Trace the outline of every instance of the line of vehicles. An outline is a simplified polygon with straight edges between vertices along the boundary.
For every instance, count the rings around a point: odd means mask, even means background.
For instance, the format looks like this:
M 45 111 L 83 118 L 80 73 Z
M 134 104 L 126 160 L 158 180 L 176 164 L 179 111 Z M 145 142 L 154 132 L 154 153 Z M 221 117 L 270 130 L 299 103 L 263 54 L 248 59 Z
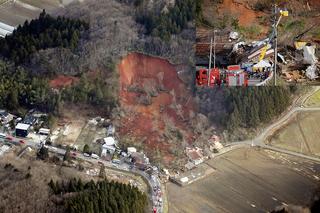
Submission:
M 15 142 L 14 139 L 14 137 L 10 135 L 8 135 L 4 133 L 0 133 L 0 139 L 4 141 L 4 140 L 10 142 Z M 21 144 L 25 144 L 25 140 L 21 139 L 20 138 L 18 142 Z

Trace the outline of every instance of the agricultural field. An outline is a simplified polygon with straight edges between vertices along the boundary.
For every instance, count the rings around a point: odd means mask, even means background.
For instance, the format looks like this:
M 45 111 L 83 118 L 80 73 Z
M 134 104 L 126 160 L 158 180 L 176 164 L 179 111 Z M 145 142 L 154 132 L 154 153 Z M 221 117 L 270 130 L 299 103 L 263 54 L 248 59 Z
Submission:
M 289 124 L 279 130 L 272 136 L 268 139 L 267 143 L 277 147 L 283 148 L 291 151 L 300 152 L 305 154 L 310 155 L 320 156 L 320 145 L 319 141 L 320 129 L 320 125 L 319 121 L 320 117 L 320 112 L 300 112 L 294 117 Z
M 304 104 L 305 107 L 320 107 L 320 90 L 318 90 L 318 91 L 308 98 Z
M 314 191 L 319 184 L 319 177 L 315 176 L 320 173 L 320 165 L 315 163 L 277 153 L 270 151 L 250 149 L 239 149 L 210 160 L 206 163 L 217 170 L 205 178 L 182 188 L 170 182 L 167 186 L 171 212 L 236 212 L 266 212 L 272 210 L 278 206 L 288 204 L 303 205 L 307 205 Z
M 37 17 L 43 9 L 50 13 L 54 13 L 59 10 L 60 10 L 75 0 L 61 0 L 63 1 L 57 0 L 20 0 L 13 3 L 13 1 L 0 0 L 0 21 L 9 25 L 16 26 L 25 22 L 25 20 L 30 20 Z

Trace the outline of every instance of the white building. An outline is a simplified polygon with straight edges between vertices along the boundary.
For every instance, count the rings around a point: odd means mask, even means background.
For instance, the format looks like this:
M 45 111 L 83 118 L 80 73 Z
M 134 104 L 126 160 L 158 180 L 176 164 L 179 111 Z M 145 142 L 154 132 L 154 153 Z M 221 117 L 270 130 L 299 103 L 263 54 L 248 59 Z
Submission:
M 106 156 L 108 152 L 109 153 L 112 154 L 114 153 L 116 149 L 115 145 L 116 143 L 113 137 L 108 137 L 104 138 L 104 143 L 102 147 L 102 156 Z

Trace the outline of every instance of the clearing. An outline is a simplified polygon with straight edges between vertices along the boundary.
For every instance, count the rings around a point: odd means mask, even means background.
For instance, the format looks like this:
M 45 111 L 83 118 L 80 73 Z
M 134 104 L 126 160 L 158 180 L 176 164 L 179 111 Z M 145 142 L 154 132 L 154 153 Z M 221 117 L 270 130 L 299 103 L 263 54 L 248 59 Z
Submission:
M 320 112 L 316 111 L 314 112 L 303 112 L 297 113 L 287 125 L 276 131 L 274 135 L 270 137 L 267 142 L 273 146 L 279 147 L 288 150 L 303 153 L 309 155 L 320 156 L 320 145 L 319 141 L 320 129 L 320 125 L 319 121 L 320 117 Z
M 251 149 L 239 149 L 210 160 L 206 163 L 216 169 L 211 175 L 188 186 L 182 187 L 172 183 L 168 183 L 168 196 L 171 212 L 246 212 L 267 212 L 283 204 L 294 204 L 307 205 L 314 191 L 318 187 L 320 177 L 314 176 L 320 172 L 320 165 L 315 163 L 269 151 Z

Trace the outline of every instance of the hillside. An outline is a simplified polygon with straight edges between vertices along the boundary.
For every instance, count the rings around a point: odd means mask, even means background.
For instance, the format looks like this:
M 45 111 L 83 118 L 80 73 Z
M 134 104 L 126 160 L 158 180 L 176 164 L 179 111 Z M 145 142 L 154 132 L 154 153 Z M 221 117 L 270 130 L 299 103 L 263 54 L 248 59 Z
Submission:
M 128 113 L 128 108 L 136 108 L 141 116 L 140 125 L 136 125 L 122 117 L 117 126 L 120 132 L 119 139 L 122 146 L 135 145 L 142 149 L 159 161 L 163 161 L 167 164 L 176 157 L 182 154 L 185 146 L 192 141 L 193 128 L 190 123 L 189 114 L 194 116 L 195 112 L 191 95 L 192 75 L 194 60 L 194 52 L 192 48 L 195 36 L 194 15 L 194 0 L 161 1 L 144 0 L 138 1 L 114 0 L 94 0 L 71 3 L 55 10 L 51 8 L 46 13 L 50 14 L 49 21 L 54 20 L 58 23 L 61 19 L 70 22 L 60 28 L 55 29 L 56 24 L 48 25 L 48 29 L 43 29 L 39 37 L 32 34 L 34 24 L 30 25 L 28 23 L 43 23 L 40 17 L 28 22 L 22 27 L 6 39 L 9 45 L 1 56 L 5 57 L 10 61 L 1 63 L 0 72 L 6 74 L 5 84 L 5 90 L 0 89 L 0 100 L 4 100 L 0 106 L 21 112 L 26 108 L 37 108 L 48 112 L 58 117 L 64 107 L 74 104 L 79 105 L 89 105 L 98 111 L 104 116 L 117 119 L 120 113 Z M 157 123 L 153 128 L 158 128 L 166 132 L 149 133 L 147 124 L 151 121 Z M 73 23 L 86 23 L 73 32 Z M 34 82 L 25 81 L 27 87 L 22 87 L 21 83 L 25 78 L 30 79 L 35 78 Z M 150 92 L 139 91 L 149 88 L 143 88 L 142 84 L 152 87 Z M 42 4 L 37 5 L 32 1 L 26 3 L 34 6 L 47 5 L 41 0 Z M 14 100 L 12 106 L 7 106 L 5 100 Z M 35 83 L 36 79 L 42 79 L 44 86 Z M 10 77 L 10 72 L 18 76 L 17 81 Z M 20 84 L 17 90 L 12 90 L 16 81 Z M 133 92 L 123 91 L 124 87 L 130 87 Z M 126 119 L 136 119 L 132 113 Z M 25 92 L 27 88 L 31 89 L 32 95 Z M 144 77 L 137 71 L 145 70 Z M 53 45 L 43 45 L 49 40 Z M 124 79 L 129 78 L 135 79 L 130 82 Z M 128 135 L 132 131 L 136 135 Z M 17 50 L 10 48 L 18 46 Z M 161 155 L 167 156 L 162 160 Z M 162 75 L 163 79 L 157 81 Z M 17 57 L 15 52 L 19 50 Z M 145 146 L 141 146 L 141 140 Z
M 120 102 L 122 110 L 119 126 L 122 141 L 125 146 L 132 144 L 145 150 L 153 160 L 160 161 L 168 166 L 174 167 L 180 163 L 184 162 L 184 155 L 183 151 L 186 146 L 193 143 L 195 138 L 199 136 L 195 123 L 202 128 L 201 124 L 195 116 L 197 112 L 196 106 L 192 93 L 178 76 L 177 71 L 178 66 L 174 66 L 164 59 L 147 56 L 137 53 L 131 53 L 123 59 L 119 65 L 120 77 Z
M 202 29 L 206 29 L 215 28 L 227 30 L 239 30 L 246 37 L 252 39 L 258 39 L 267 35 L 270 30 L 271 24 L 272 7 L 273 1 L 271 0 L 266 0 L 260 1 L 254 0 L 250 1 L 246 0 L 199 0 L 198 2 L 201 6 L 197 15 L 197 28 Z M 283 0 L 278 2 L 279 7 L 289 11 L 289 17 L 282 21 L 279 26 L 281 30 L 285 31 L 286 35 L 283 37 L 283 41 L 302 32 L 312 25 L 319 23 L 319 16 L 320 2 L 316 0 L 312 0 L 300 1 L 296 0 L 290 1 Z M 307 40 L 308 39 L 320 40 L 319 26 L 317 26 L 305 35 Z
M 197 3 L 197 14 L 196 23 L 197 27 L 196 38 L 196 63 L 199 65 L 207 65 L 210 46 L 210 39 L 213 35 L 213 30 L 216 29 L 216 49 L 218 65 L 225 66 L 242 62 L 252 63 L 252 61 L 256 62 L 257 58 L 251 58 L 247 60 L 248 56 L 261 48 L 261 42 L 271 36 L 272 28 L 274 20 L 274 0 L 253 1 L 241 0 L 199 0 Z M 294 84 L 319 85 L 319 63 L 309 62 L 304 57 L 304 46 L 298 47 L 296 42 L 303 42 L 304 45 L 311 46 L 312 52 L 315 48 L 315 58 L 319 58 L 320 54 L 319 48 L 320 42 L 320 12 L 320 2 L 316 0 L 311 0 L 301 1 L 295 0 L 291 1 L 283 0 L 277 0 L 278 10 L 287 10 L 290 16 L 285 16 L 279 21 L 278 30 L 278 51 L 284 58 L 283 64 L 278 63 L 280 84 Z M 265 58 L 272 62 L 272 50 L 264 56 Z M 238 32 L 237 38 L 230 38 L 230 32 Z M 307 70 L 310 65 L 313 65 L 312 70 Z M 274 46 L 273 39 L 270 45 Z M 277 12 L 277 20 L 279 16 L 279 12 Z M 240 46 L 235 45 L 240 43 Z

